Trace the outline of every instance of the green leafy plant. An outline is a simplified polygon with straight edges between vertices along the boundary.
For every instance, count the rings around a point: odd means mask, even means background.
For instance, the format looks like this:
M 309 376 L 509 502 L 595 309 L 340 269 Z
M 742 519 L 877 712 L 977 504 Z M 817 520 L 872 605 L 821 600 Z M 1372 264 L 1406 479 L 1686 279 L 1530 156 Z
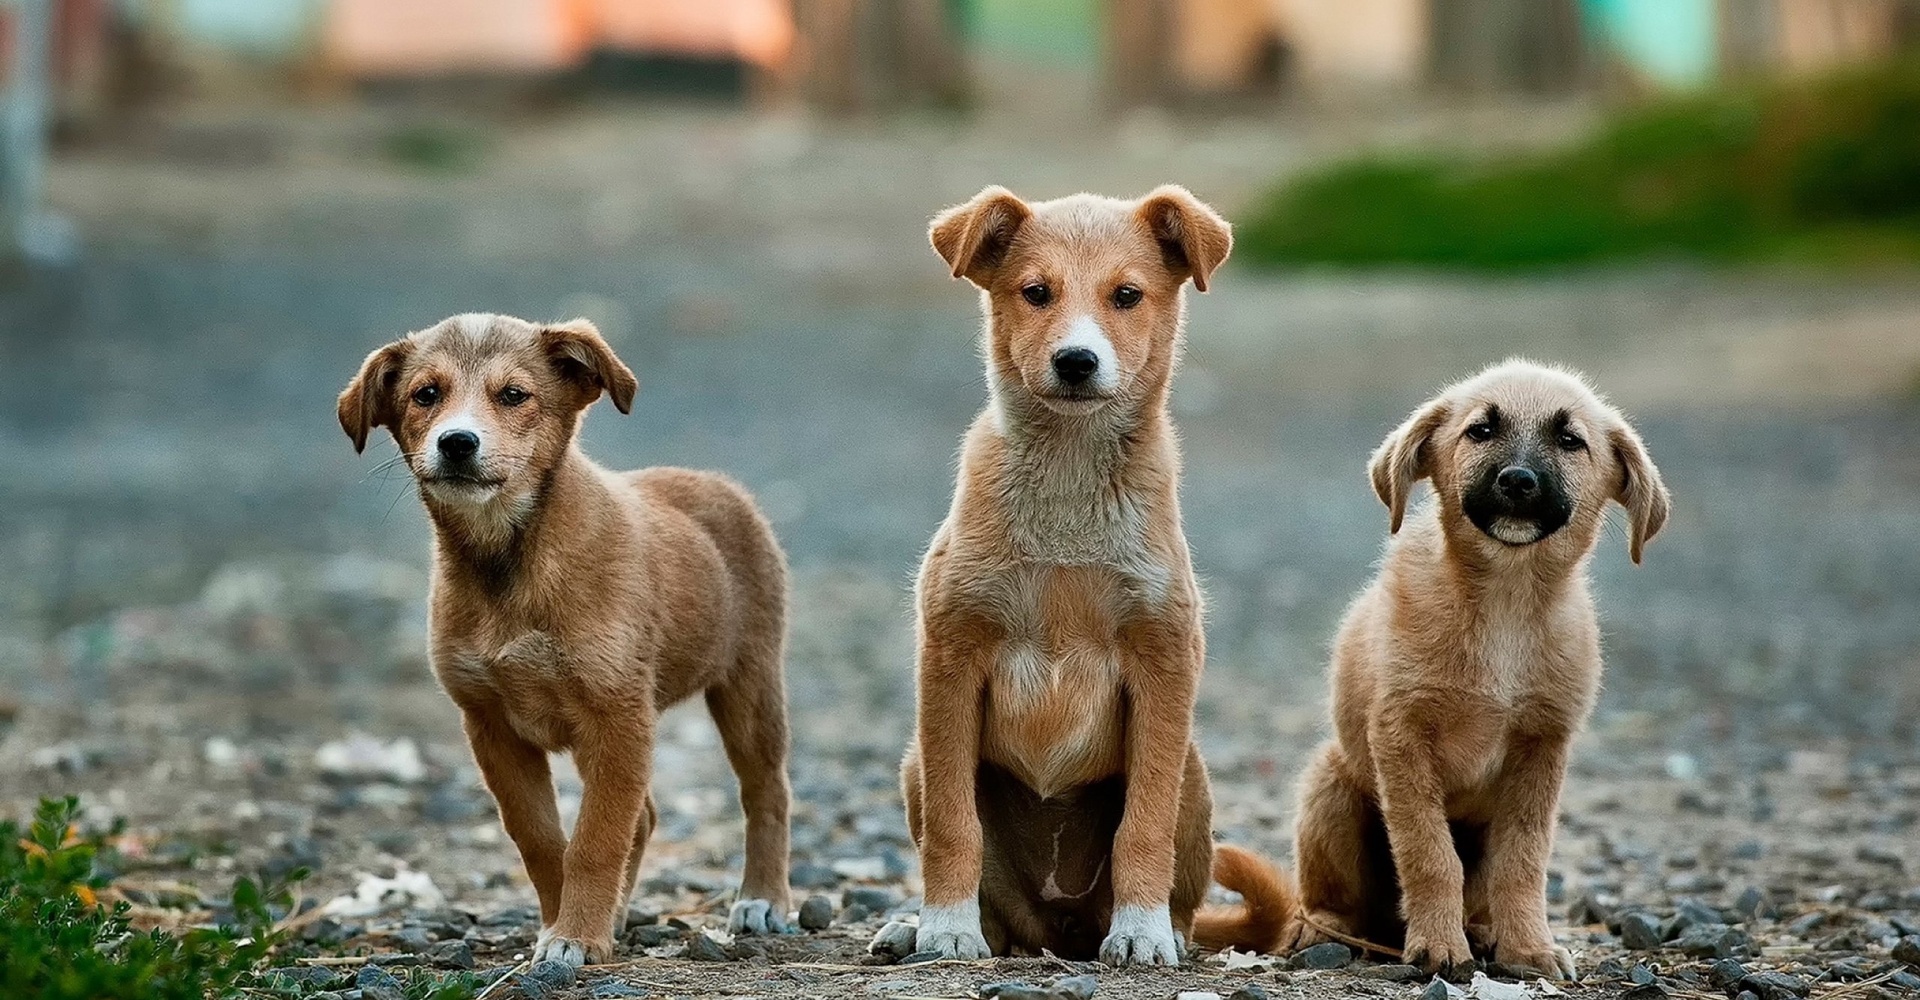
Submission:
M 96 864 L 107 849 L 103 837 L 77 834 L 78 800 L 43 800 L 26 830 L 11 822 L 0 822 L 0 995 L 13 1000 L 96 1000 L 125 997 L 146 1000 L 194 1000 L 235 995 L 282 940 L 274 927 L 276 906 L 283 911 L 292 904 L 290 884 L 306 876 L 305 870 L 291 872 L 284 883 L 266 883 L 247 878 L 237 879 L 231 894 L 232 923 L 175 934 L 132 929 L 128 903 L 102 904 L 98 895 L 109 883 Z
M 1637 257 L 1685 257 L 1716 261 L 1786 260 L 1849 263 L 1920 259 L 1920 63 L 1909 61 L 1822 79 L 1748 88 L 1658 103 L 1621 113 L 1585 142 L 1546 153 L 1476 164 L 1434 158 L 1370 157 L 1342 163 L 1283 185 L 1258 206 L 1236 232 L 1238 250 L 1267 263 L 1367 266 L 1390 264 L 1494 270 L 1563 266 Z

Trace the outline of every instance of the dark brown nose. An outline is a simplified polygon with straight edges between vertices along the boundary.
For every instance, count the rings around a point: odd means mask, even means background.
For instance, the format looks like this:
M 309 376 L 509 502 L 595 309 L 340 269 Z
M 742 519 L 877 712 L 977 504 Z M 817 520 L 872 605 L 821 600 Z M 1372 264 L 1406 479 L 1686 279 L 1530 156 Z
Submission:
M 1499 472 L 1496 479 L 1496 486 L 1503 495 L 1511 499 L 1519 500 L 1531 498 L 1539 493 L 1540 485 L 1537 475 L 1531 470 L 1518 466 L 1509 466 Z
M 437 448 L 443 456 L 452 460 L 468 460 L 477 452 L 480 443 L 477 434 L 468 430 L 450 430 L 440 435 L 437 441 Z
M 1099 358 L 1092 350 L 1079 347 L 1062 349 L 1054 354 L 1052 362 L 1056 375 L 1064 385 L 1079 385 L 1091 377 L 1099 367 Z

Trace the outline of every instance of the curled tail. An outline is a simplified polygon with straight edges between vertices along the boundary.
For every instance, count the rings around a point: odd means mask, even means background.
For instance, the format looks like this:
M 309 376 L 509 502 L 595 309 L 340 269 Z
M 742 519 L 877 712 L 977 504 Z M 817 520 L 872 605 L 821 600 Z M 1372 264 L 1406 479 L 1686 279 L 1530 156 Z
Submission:
M 1291 877 L 1263 858 L 1243 848 L 1221 844 L 1214 847 L 1212 872 L 1215 882 L 1242 895 L 1243 903 L 1233 907 L 1208 906 L 1195 915 L 1191 935 L 1196 943 L 1211 949 L 1237 948 L 1256 952 L 1271 952 L 1279 946 L 1282 934 L 1298 912 L 1297 896 Z

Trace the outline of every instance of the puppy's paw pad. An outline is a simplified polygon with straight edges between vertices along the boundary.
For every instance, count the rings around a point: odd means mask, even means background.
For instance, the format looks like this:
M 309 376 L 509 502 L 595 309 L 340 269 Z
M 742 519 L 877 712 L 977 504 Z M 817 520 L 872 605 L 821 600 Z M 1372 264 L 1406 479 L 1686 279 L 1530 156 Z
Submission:
M 1182 960 L 1181 945 L 1171 926 L 1169 911 L 1166 907 L 1151 909 L 1134 906 L 1124 906 L 1115 911 L 1109 933 L 1100 948 L 1100 960 L 1115 966 L 1142 965 L 1179 966 Z
M 730 909 L 728 917 L 728 929 L 731 934 L 760 935 L 784 934 L 789 930 L 784 913 L 767 899 L 745 898 L 735 902 Z
M 610 942 L 591 942 L 585 939 L 562 936 L 550 930 L 543 929 L 536 941 L 532 957 L 533 964 L 552 961 L 576 968 L 584 965 L 601 963 L 611 959 L 613 950 Z
M 940 932 L 930 933 L 923 931 L 917 934 L 917 951 L 937 953 L 943 958 L 965 960 L 983 960 L 990 957 L 990 951 L 982 935 L 975 932 Z
M 1572 954 L 1565 948 L 1554 944 L 1540 948 L 1501 948 L 1496 951 L 1496 962 L 1514 969 L 1531 971 L 1547 979 L 1572 980 L 1577 976 Z
M 903 921 L 889 921 L 878 931 L 868 946 L 868 953 L 898 959 L 916 953 L 918 927 L 914 923 Z

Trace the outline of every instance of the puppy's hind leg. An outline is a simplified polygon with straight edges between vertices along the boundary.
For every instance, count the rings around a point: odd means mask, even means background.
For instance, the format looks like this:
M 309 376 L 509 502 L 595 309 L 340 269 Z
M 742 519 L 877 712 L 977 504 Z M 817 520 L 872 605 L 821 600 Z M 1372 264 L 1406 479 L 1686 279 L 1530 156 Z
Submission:
M 1345 776 L 1345 755 L 1337 743 L 1330 741 L 1321 746 L 1301 778 L 1296 825 L 1296 874 L 1300 899 L 1300 912 L 1281 936 L 1277 951 L 1286 952 L 1335 939 L 1334 935 L 1357 936 L 1379 933 L 1377 911 L 1393 912 L 1395 891 L 1390 858 L 1385 855 L 1378 811 L 1356 784 Z
M 787 932 L 788 891 L 790 787 L 787 766 L 789 740 L 785 690 L 781 669 L 782 645 L 777 633 L 769 640 L 749 641 L 735 670 L 723 683 L 707 690 L 706 700 L 739 783 L 742 808 L 746 818 L 745 868 L 740 894 L 729 915 L 730 932 L 761 934 Z

